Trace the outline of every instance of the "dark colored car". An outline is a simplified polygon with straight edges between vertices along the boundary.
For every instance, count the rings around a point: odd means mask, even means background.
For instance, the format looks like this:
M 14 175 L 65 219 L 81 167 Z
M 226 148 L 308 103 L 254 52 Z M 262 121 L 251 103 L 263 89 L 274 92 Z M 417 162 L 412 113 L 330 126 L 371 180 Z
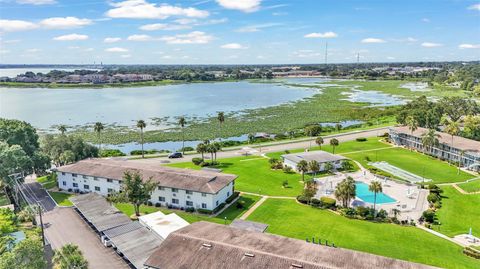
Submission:
M 168 154 L 168 158 L 183 158 L 183 156 L 181 152 L 177 152 L 173 153 L 172 152 L 169 156 Z

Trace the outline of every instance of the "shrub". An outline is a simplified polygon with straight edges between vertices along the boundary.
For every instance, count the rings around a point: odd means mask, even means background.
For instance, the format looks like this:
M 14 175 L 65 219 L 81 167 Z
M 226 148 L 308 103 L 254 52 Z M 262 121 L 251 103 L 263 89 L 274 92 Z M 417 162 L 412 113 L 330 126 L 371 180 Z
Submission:
M 239 209 L 243 209 L 244 207 L 243 203 L 238 202 L 236 205 L 236 208 Z
M 201 158 L 195 157 L 197 158 L 192 158 L 192 163 L 196 165 L 200 165 L 203 161 L 203 159 Z
M 304 204 L 308 204 L 309 200 L 309 198 L 303 195 L 299 195 L 298 197 L 297 195 L 297 201 Z
M 210 162 L 206 162 L 202 161 L 199 165 L 201 167 L 206 167 L 211 165 L 211 163 Z
M 472 257 L 476 259 L 480 259 L 480 251 L 472 248 L 470 247 L 465 247 L 463 251 L 464 254 L 468 256 Z
M 192 213 L 196 210 L 192 207 L 188 207 L 184 209 L 186 210 L 184 211 L 191 213 Z
M 356 138 L 356 141 L 359 142 L 363 142 L 367 141 L 367 138 L 363 137 Z
M 186 146 L 188 147 L 181 148 L 180 147 L 179 152 L 183 152 L 186 151 L 184 152 L 193 151 L 196 150 L 192 147 Z
M 365 156 L 365 161 L 370 162 L 371 160 L 369 156 Z
M 289 184 L 288 180 L 284 180 L 282 183 L 282 186 L 285 188 L 287 188 Z
M 427 201 L 431 203 L 432 204 L 433 204 L 439 201 L 440 199 L 440 198 L 437 194 L 433 193 L 430 193 L 427 197 Z
M 156 204 L 155 202 L 155 207 L 161 207 L 161 203 L 157 202 Z
M 371 212 L 370 208 L 369 208 L 362 206 L 358 206 L 356 209 L 356 214 L 362 217 L 366 218 Z
M 234 192 L 231 196 L 226 199 L 226 203 L 230 203 L 234 200 L 239 196 L 240 192 Z
M 386 219 L 388 215 L 387 211 L 386 211 L 383 209 L 382 209 L 378 211 L 376 217 L 380 219 Z
M 213 211 L 213 213 L 215 213 L 219 211 L 224 207 L 225 207 L 226 203 L 222 203 L 216 207 Z
M 292 168 L 290 166 L 286 165 L 284 165 L 283 168 L 283 172 L 286 173 L 291 173 L 292 172 Z
M 332 198 L 323 196 L 325 197 L 323 197 L 320 198 L 322 205 L 324 208 L 331 209 L 335 208 L 336 204 L 336 200 Z
M 429 223 L 433 223 L 435 219 L 435 212 L 433 210 L 429 209 L 425 211 L 424 211 L 422 215 L 423 219 L 427 222 Z
M 148 201 L 147 204 L 148 206 L 152 206 L 154 204 L 150 201 Z
M 203 214 L 212 214 L 212 210 L 204 209 L 197 209 L 197 212 Z
M 100 157 L 116 157 L 125 156 L 127 155 L 118 149 L 102 149 L 100 152 Z
M 321 200 L 315 198 L 314 197 L 311 201 L 312 206 L 316 207 L 320 207 L 322 204 Z

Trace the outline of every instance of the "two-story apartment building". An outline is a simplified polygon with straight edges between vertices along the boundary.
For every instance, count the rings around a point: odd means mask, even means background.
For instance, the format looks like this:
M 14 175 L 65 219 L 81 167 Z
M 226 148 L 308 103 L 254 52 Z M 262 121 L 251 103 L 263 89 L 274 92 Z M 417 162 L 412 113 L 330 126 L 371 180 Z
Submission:
M 480 171 L 480 142 L 473 140 L 457 136 L 452 136 L 446 133 L 440 132 L 436 132 L 439 143 L 427 152 L 428 153 L 440 159 L 462 164 L 461 166 L 474 171 Z M 402 126 L 398 127 L 389 128 L 389 136 L 394 144 L 421 151 L 426 151 L 422 143 L 422 135 L 428 131 L 427 129 L 419 127 L 413 132 L 406 126 Z
M 166 167 L 158 165 L 147 164 L 136 161 L 100 159 L 87 159 L 73 164 L 67 165 L 57 168 L 56 172 L 58 176 L 58 187 L 63 190 L 73 192 L 95 192 L 105 196 L 113 192 L 121 192 L 123 177 L 126 171 L 138 171 L 142 176 L 144 180 L 151 179 L 158 183 L 158 188 L 152 193 L 150 202 L 164 206 L 170 206 L 176 208 L 190 208 L 212 210 L 221 204 L 234 193 L 234 182 L 237 177 L 236 175 L 215 172 Z

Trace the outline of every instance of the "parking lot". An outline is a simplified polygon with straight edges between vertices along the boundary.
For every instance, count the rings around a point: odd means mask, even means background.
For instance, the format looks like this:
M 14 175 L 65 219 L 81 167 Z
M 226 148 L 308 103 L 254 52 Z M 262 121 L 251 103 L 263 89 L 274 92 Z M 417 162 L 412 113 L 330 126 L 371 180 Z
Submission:
M 68 243 L 72 243 L 78 245 L 85 257 L 89 262 L 89 268 L 94 269 L 114 268 L 125 269 L 130 267 L 116 254 L 112 248 L 107 248 L 102 245 L 99 238 L 82 218 L 77 213 L 73 208 L 58 208 L 58 207 L 44 214 L 45 234 L 53 249 L 57 249 Z

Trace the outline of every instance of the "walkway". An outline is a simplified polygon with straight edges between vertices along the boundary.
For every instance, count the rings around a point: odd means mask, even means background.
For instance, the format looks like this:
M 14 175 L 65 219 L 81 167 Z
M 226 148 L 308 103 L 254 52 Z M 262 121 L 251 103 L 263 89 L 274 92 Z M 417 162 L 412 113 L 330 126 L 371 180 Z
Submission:
M 447 236 L 443 234 L 438 232 L 431 229 L 429 229 L 422 225 L 417 225 L 416 227 L 421 229 L 434 235 L 444 239 L 461 246 L 464 247 L 468 246 L 467 245 L 455 240 L 454 239 Z
M 267 196 L 263 196 L 260 200 L 240 217 L 241 220 L 246 220 L 250 214 L 251 214 L 261 205 L 269 198 Z

